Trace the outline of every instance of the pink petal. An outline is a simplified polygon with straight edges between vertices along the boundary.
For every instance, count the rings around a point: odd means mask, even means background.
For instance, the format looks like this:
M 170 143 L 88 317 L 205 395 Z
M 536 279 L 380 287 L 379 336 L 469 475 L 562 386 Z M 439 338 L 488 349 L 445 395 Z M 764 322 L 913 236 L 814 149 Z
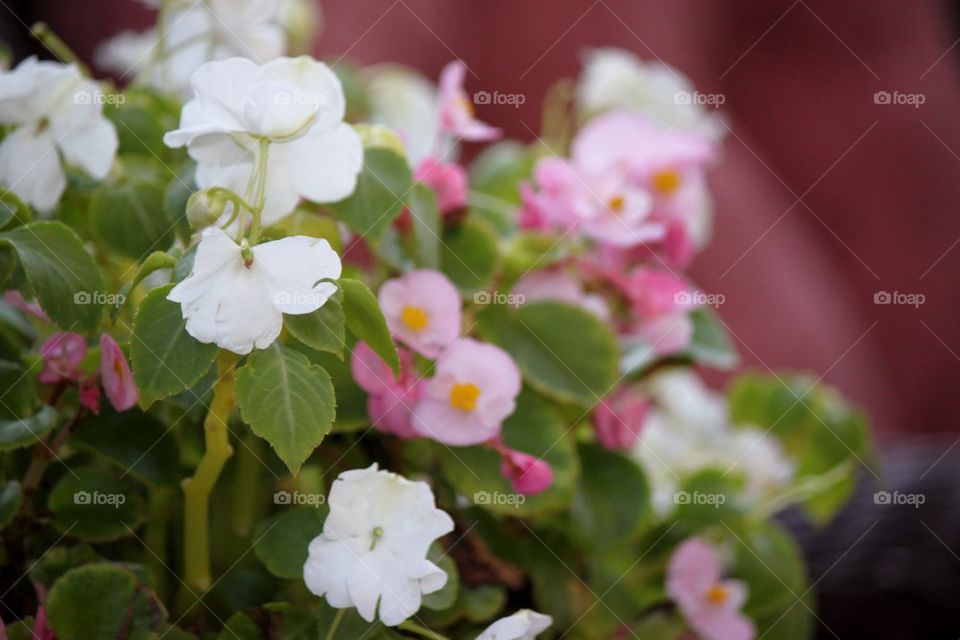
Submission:
M 128 363 L 120 347 L 114 339 L 109 334 L 102 334 L 100 340 L 101 353 L 100 366 L 101 379 L 107 398 L 117 411 L 124 411 L 134 406 L 138 399 L 138 392 Z

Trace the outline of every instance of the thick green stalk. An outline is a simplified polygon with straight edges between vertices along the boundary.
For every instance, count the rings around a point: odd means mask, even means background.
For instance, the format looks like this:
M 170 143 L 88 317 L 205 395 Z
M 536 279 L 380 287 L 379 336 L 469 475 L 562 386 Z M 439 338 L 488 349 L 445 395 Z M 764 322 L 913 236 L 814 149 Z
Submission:
M 236 403 L 233 366 L 238 358 L 232 353 L 222 350 L 218 359 L 218 381 L 214 387 L 212 400 L 204 424 L 205 451 L 192 478 L 185 479 L 182 483 L 185 499 L 184 534 L 185 584 L 199 596 L 207 591 L 212 584 L 209 539 L 209 498 L 226 462 L 233 454 L 227 423 L 230 414 Z

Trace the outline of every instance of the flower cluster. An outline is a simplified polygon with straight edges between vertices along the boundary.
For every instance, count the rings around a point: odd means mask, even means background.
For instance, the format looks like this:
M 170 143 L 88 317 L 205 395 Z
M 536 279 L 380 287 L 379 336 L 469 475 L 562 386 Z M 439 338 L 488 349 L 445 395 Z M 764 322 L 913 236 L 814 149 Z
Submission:
M 0 637 L 222 636 L 532 640 L 538 637 L 610 638 L 637 635 L 732 640 L 781 635 L 788 603 L 809 590 L 798 549 L 771 515 L 795 503 L 820 523 L 833 515 L 854 488 L 852 470 L 871 454 L 865 423 L 836 393 L 803 376 L 740 376 L 726 395 L 706 387 L 695 368 L 735 366 L 736 354 L 709 300 L 686 275 L 712 227 L 708 172 L 720 156 L 721 120 L 689 97 L 692 85 L 671 67 L 608 48 L 588 53 L 582 78 L 549 91 L 544 129 L 535 144 L 502 139 L 495 106 L 466 92 L 467 63 L 452 60 L 435 81 L 393 64 L 361 69 L 304 55 L 315 19 L 306 0 L 142 0 L 158 13 L 155 29 L 122 33 L 100 47 L 95 62 L 126 88 L 93 79 L 60 40 L 50 42 L 67 63 L 28 59 L 0 74 L 0 447 L 0 528 L 7 574 L 28 576 L 8 589 Z M 756 567 L 783 567 L 782 588 Z M 788 624 L 810 624 L 798 607 Z

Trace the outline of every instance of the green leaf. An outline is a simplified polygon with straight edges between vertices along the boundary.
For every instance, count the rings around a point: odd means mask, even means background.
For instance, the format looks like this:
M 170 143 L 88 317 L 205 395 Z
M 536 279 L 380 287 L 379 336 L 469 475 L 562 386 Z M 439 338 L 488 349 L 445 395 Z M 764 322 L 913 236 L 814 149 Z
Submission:
M 522 517 L 558 512 L 567 507 L 572 500 L 579 467 L 573 436 L 567 432 L 566 425 L 550 402 L 526 389 L 518 397 L 516 411 L 503 423 L 502 436 L 507 446 L 544 459 L 553 468 L 554 482 L 546 491 L 534 496 L 515 495 L 509 481 L 500 474 L 500 456 L 489 448 L 481 446 L 450 448 L 440 444 L 434 445 L 444 475 L 458 493 L 485 509 L 501 514 Z
M 6 420 L 23 417 L 32 413 L 37 401 L 36 393 L 34 389 L 34 377 L 28 369 L 18 362 L 0 361 L 0 387 L 3 391 L 0 401 L 0 420 Z
M 135 318 L 130 350 L 132 370 L 135 376 L 140 396 L 140 406 L 148 408 L 154 401 L 173 395 L 191 387 L 210 369 L 218 352 L 216 345 L 200 343 L 187 333 L 180 305 L 165 298 L 174 285 L 170 284 L 151 290 L 142 302 Z
M 376 298 L 365 284 L 357 280 L 340 278 L 339 285 L 344 294 L 343 307 L 347 327 L 354 336 L 368 344 L 395 372 L 399 374 L 399 360 L 394 343 Z
M 46 606 L 49 623 L 59 640 L 149 640 L 161 629 L 168 615 L 162 604 L 151 591 L 138 581 L 133 573 L 111 564 L 93 564 L 74 569 L 63 575 L 51 588 Z
M 270 573 L 283 579 L 302 579 L 304 565 L 308 556 L 308 546 L 311 540 L 321 533 L 328 509 L 325 504 L 315 507 L 298 507 L 271 517 L 257 524 L 254 534 L 256 542 L 254 552 Z
M 428 551 L 428 559 L 446 573 L 447 580 L 442 589 L 423 596 L 422 605 L 428 609 L 440 611 L 450 608 L 456 602 L 460 586 L 460 577 L 458 568 L 453 559 L 435 542 Z
M 9 246 L 16 252 L 27 280 L 42 307 L 54 322 L 66 330 L 87 333 L 92 333 L 97 329 L 101 315 L 102 307 L 97 300 L 99 296 L 105 295 L 101 274 L 93 259 L 86 251 L 80 239 L 73 230 L 59 222 L 43 220 L 0 233 L 0 245 Z
M 17 196 L 12 191 L 0 191 L 0 229 L 9 226 L 15 226 L 27 224 L 33 220 L 33 215 L 31 209 Z
M 485 148 L 477 157 L 470 168 L 469 179 L 471 190 L 470 210 L 477 213 L 493 223 L 504 233 L 512 231 L 516 224 L 515 211 L 520 202 L 518 184 L 528 178 L 531 174 L 535 157 L 524 145 L 514 141 L 501 141 Z
M 99 453 L 119 467 L 124 473 L 128 472 L 141 480 L 166 485 L 176 485 L 181 481 L 179 451 L 170 429 L 155 418 L 135 408 L 119 413 L 106 406 L 102 406 L 100 415 L 84 420 L 71 437 L 71 442 L 85 449 Z
M 720 523 L 732 523 L 740 517 L 741 509 L 736 497 L 742 492 L 736 482 L 736 477 L 723 469 L 701 469 L 684 479 L 674 497 L 675 508 L 674 517 L 692 532 Z
M 498 266 L 499 258 L 496 234 L 487 224 L 476 218 L 468 217 L 458 226 L 444 231 L 441 249 L 441 260 L 442 270 L 464 296 L 469 296 L 486 287 L 492 279 Z
M 411 216 L 415 246 L 414 254 L 415 262 L 418 267 L 437 270 L 440 265 L 440 251 L 441 217 L 434 192 L 426 185 L 418 183 L 414 185 L 408 197 L 407 206 Z
M 368 236 L 374 240 L 378 239 L 403 208 L 405 198 L 412 185 L 412 176 L 406 160 L 397 154 L 382 148 L 364 150 L 363 168 L 358 178 L 356 189 L 351 196 L 339 202 L 328 205 L 333 214 L 362 236 Z
M 800 375 L 781 375 L 775 378 L 750 374 L 739 377 L 732 385 L 729 391 L 731 419 L 737 425 L 756 426 L 769 431 L 781 440 L 788 455 L 796 461 L 795 483 L 807 481 L 818 487 L 802 504 L 815 522 L 823 523 L 830 519 L 850 496 L 855 486 L 856 474 L 842 472 L 843 468 L 865 467 L 873 474 L 873 454 L 867 422 L 862 414 L 848 406 L 836 391 L 825 385 L 816 385 L 813 379 Z M 839 480 L 827 483 L 817 481 L 839 475 Z
M 339 288 L 336 293 L 321 307 L 312 313 L 284 316 L 284 325 L 295 338 L 304 344 L 314 349 L 331 353 L 342 359 L 345 342 L 345 319 L 342 304 L 343 294 Z
M 563 402 L 572 402 L 584 406 L 593 406 L 617 383 L 619 374 L 617 344 L 609 327 L 588 311 L 564 303 L 540 301 L 525 304 L 514 311 L 499 305 L 491 305 L 477 315 L 481 334 L 508 352 L 516 361 L 528 383 L 539 391 Z
M 76 470 L 61 477 L 48 496 L 47 505 L 53 514 L 52 523 L 59 531 L 76 538 L 92 542 L 105 542 L 132 535 L 132 531 L 143 522 L 144 506 L 142 498 L 125 483 L 100 470 L 89 468 Z
M 157 174 L 145 176 L 134 174 L 115 184 L 101 186 L 93 194 L 90 204 L 90 216 L 93 229 L 98 238 L 113 251 L 138 261 L 152 251 L 167 249 L 173 241 L 176 219 L 169 217 L 164 203 L 167 187 L 166 182 L 160 181 Z
M 687 351 L 689 355 L 696 363 L 726 370 L 735 368 L 739 361 L 739 357 L 724 326 L 720 321 L 714 311 L 705 307 L 694 310 L 690 315 L 694 328 L 692 339 Z
M 803 607 L 795 599 L 807 591 L 808 584 L 806 571 L 801 552 L 791 537 L 776 524 L 759 522 L 748 529 L 734 532 L 731 542 L 735 560 L 733 572 L 734 576 L 744 581 L 748 588 L 748 598 L 743 612 L 755 620 L 771 616 L 775 619 L 793 605 Z
M 312 363 L 303 355 L 277 343 L 265 350 L 254 352 L 237 372 L 236 381 L 237 397 L 242 417 L 257 435 L 267 440 L 294 475 L 330 430 L 335 417 L 335 398 L 332 382 L 326 370 Z
M 626 544 L 638 534 L 644 518 L 650 513 L 650 491 L 646 478 L 639 466 L 625 455 L 607 450 L 593 444 L 581 444 L 578 449 L 582 469 L 578 482 L 576 493 L 571 510 L 574 535 L 584 549 L 602 553 Z
M 22 497 L 22 492 L 20 483 L 14 479 L 6 483 L 0 490 L 0 531 L 7 527 L 15 518 L 20 508 Z
M 123 94 L 123 101 L 104 109 L 104 115 L 115 124 L 119 140 L 119 153 L 124 156 L 137 155 L 153 159 L 166 156 L 172 152 L 163 142 L 163 137 L 166 131 L 176 128 L 181 105 L 175 100 L 144 88 L 127 89 Z
M 48 434 L 56 424 L 59 417 L 57 411 L 48 405 L 44 405 L 37 413 L 29 417 L 0 421 L 0 451 L 32 446 L 38 442 Z

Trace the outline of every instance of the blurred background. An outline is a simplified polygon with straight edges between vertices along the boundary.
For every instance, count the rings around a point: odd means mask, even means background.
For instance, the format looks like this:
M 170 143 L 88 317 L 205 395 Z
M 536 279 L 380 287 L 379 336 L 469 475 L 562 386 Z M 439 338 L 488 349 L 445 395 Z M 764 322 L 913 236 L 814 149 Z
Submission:
M 477 116 L 526 141 L 540 131 L 540 107 L 547 89 L 559 78 L 577 76 L 584 49 L 612 45 L 672 65 L 690 77 L 699 91 L 723 95 L 724 157 L 710 177 L 716 200 L 714 240 L 695 263 L 692 276 L 704 290 L 726 296 L 719 313 L 733 335 L 746 366 L 765 371 L 787 369 L 814 371 L 868 410 L 884 455 L 884 485 L 928 496 L 921 509 L 874 504 L 875 480 L 868 476 L 859 499 L 825 531 L 814 531 L 788 513 L 786 517 L 804 541 L 820 600 L 821 637 L 958 637 L 960 626 L 960 501 L 957 497 L 960 426 L 960 94 L 958 4 L 944 0 L 883 0 L 869 3 L 822 0 L 597 0 L 573 1 L 325 0 L 315 55 L 364 65 L 388 61 L 411 65 L 433 79 L 448 60 L 461 58 L 471 67 L 467 90 L 523 94 L 524 105 L 480 105 Z M 97 43 L 121 30 L 152 25 L 154 12 L 134 0 L 2 0 L 0 35 L 14 46 L 15 58 L 46 52 L 29 38 L 27 25 L 43 19 L 88 63 Z M 887 103 L 877 92 L 914 96 L 910 104 Z M 896 304 L 910 293 L 919 304 Z

